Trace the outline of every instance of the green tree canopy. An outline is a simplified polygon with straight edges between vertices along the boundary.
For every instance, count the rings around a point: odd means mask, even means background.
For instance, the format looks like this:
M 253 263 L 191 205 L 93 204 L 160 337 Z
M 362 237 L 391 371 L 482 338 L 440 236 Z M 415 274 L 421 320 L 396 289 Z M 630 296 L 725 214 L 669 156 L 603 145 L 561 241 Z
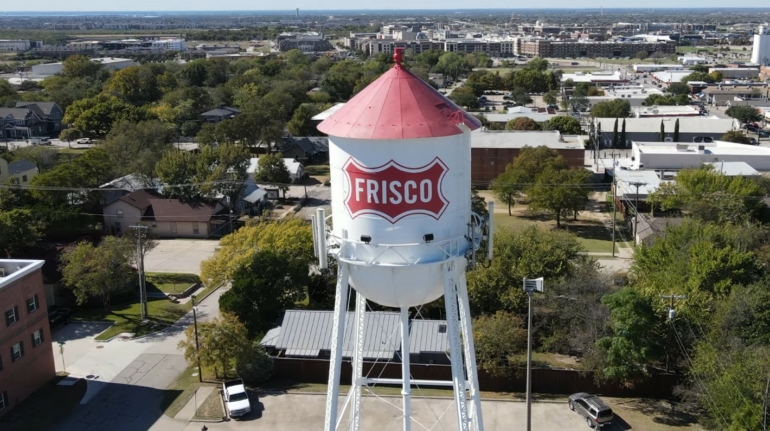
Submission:
M 762 116 L 756 108 L 752 106 L 740 105 L 736 105 L 728 108 L 725 112 L 728 116 L 732 117 L 745 124 L 762 120 Z
M 613 100 L 600 102 L 594 105 L 591 109 L 591 116 L 598 118 L 624 118 L 630 116 L 630 104 L 627 100 L 615 99 Z
M 542 124 L 543 130 L 558 130 L 561 134 L 570 135 L 578 134 L 582 133 L 582 128 L 579 120 L 571 116 L 562 115 L 554 117 Z
M 720 140 L 728 142 L 738 143 L 743 144 L 747 144 L 747 145 L 751 143 L 750 139 L 739 130 L 732 130 L 727 132 L 720 137 Z
M 97 137 L 107 135 L 115 122 L 122 121 L 138 122 L 145 117 L 144 109 L 135 107 L 121 100 L 114 96 L 103 93 L 90 98 L 74 101 L 67 109 L 63 119 L 64 123 L 77 130 L 84 136 Z
M 511 120 L 507 122 L 505 126 L 505 130 L 526 131 L 536 131 L 541 130 L 540 124 L 536 122 L 532 119 L 528 117 L 519 117 Z
M 455 88 L 452 92 L 448 97 L 458 105 L 464 107 L 471 109 L 476 109 L 479 105 L 478 98 L 472 89 L 468 87 L 464 87 Z
M 591 176 L 590 172 L 584 169 L 546 169 L 539 174 L 536 183 L 526 190 L 530 210 L 547 210 L 555 215 L 557 228 L 561 227 L 561 216 L 568 211 L 572 211 L 576 219 L 578 212 L 584 210 L 592 190 L 587 186 Z
M 222 313 L 221 315 L 207 322 L 197 323 L 197 338 L 193 327 L 189 326 L 185 332 L 186 338 L 178 343 L 178 347 L 184 351 L 184 356 L 188 364 L 192 366 L 199 364 L 203 367 L 214 369 L 215 376 L 224 378 L 237 376 L 235 372 L 237 358 L 242 358 L 251 347 L 248 341 L 248 332 L 244 324 L 240 322 L 236 316 L 228 313 Z
M 136 106 L 142 106 L 156 101 L 161 97 L 161 92 L 156 77 L 149 68 L 141 66 L 131 66 L 115 72 L 105 85 L 105 91 L 121 99 L 126 102 Z
M 505 311 L 499 311 L 490 315 L 482 315 L 474 319 L 472 327 L 476 353 L 477 366 L 493 377 L 505 377 L 514 366 L 520 363 L 516 356 L 526 351 L 527 333 L 520 317 Z

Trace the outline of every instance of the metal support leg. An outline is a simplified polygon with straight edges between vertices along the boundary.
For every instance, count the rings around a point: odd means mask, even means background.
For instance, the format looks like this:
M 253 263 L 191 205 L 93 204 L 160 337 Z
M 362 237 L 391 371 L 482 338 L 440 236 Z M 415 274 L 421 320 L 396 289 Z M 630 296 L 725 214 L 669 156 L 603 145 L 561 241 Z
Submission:
M 466 372 L 468 381 L 470 388 L 469 394 L 471 399 L 471 406 L 470 415 L 473 428 L 474 431 L 483 431 L 483 420 L 475 355 L 475 349 L 471 324 L 470 308 L 467 287 L 466 276 L 464 272 L 460 275 L 457 287 L 457 293 L 459 305 L 459 311 L 462 331 Z
M 457 417 L 458 431 L 470 431 L 470 427 L 466 399 L 466 380 L 464 375 L 462 343 L 460 338 L 460 322 L 458 314 L 456 289 L 455 282 L 457 278 L 456 270 L 460 264 L 464 263 L 459 260 L 455 260 L 445 264 L 444 271 L 444 295 L 446 311 L 448 340 L 450 345 L 450 354 L 455 405 Z
M 410 363 L 409 322 L 408 307 L 402 307 L 400 315 L 401 343 L 402 378 L 403 415 L 403 431 L 411 431 L 411 418 L 410 395 L 411 391 L 410 372 Z
M 347 302 L 349 286 L 348 281 L 348 265 L 340 262 L 338 270 L 338 278 L 336 290 L 332 334 L 330 350 L 329 375 L 327 390 L 327 394 L 325 418 L 324 431 L 335 431 L 337 422 L 342 350 L 344 341 L 345 323 L 347 311 Z
M 353 368 L 351 383 L 352 399 L 352 404 L 350 414 L 350 431 L 359 431 L 360 427 L 361 401 L 361 386 L 366 383 L 363 381 L 363 347 L 365 338 L 364 329 L 364 325 L 366 302 L 365 297 L 360 293 L 356 292 L 356 306 L 353 338 L 354 336 L 354 347 L 352 368 Z

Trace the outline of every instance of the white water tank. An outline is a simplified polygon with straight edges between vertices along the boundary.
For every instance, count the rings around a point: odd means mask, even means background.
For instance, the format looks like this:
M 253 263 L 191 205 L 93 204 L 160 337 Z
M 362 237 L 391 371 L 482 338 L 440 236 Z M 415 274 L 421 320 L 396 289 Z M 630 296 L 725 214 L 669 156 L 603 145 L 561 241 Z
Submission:
M 336 245 L 337 259 L 350 264 L 350 284 L 370 300 L 389 307 L 415 306 L 433 301 L 443 295 L 442 263 L 452 257 L 464 256 L 469 247 L 469 225 L 471 221 L 471 155 L 470 132 L 481 124 L 416 76 L 398 64 L 363 90 L 319 125 L 318 129 L 329 135 L 329 149 L 332 201 L 331 232 L 329 242 Z

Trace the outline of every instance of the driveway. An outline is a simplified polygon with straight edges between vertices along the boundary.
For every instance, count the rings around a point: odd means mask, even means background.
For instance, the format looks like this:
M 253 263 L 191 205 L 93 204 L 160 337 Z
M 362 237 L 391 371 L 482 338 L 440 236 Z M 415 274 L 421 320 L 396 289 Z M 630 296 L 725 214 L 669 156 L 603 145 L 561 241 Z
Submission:
M 72 366 L 75 362 L 102 343 L 94 341 L 94 337 L 108 328 L 111 324 L 107 323 L 91 322 L 71 322 L 70 324 L 52 328 L 52 339 L 55 362 L 57 372 L 65 370 L 67 366 Z M 64 343 L 60 350 L 59 342 Z M 63 351 L 63 362 L 62 359 L 62 349 Z
M 185 273 L 200 274 L 200 263 L 214 255 L 219 240 L 187 240 L 177 239 L 175 240 L 159 240 L 157 246 L 145 256 L 145 271 L 152 272 Z

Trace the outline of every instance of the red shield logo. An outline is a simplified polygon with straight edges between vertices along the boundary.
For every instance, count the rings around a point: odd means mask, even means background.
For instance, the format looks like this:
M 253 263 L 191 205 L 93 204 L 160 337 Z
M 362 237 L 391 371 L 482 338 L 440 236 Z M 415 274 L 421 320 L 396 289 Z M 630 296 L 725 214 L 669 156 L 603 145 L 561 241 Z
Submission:
M 405 217 L 412 215 L 426 215 L 438 220 L 448 205 L 442 191 L 442 181 L 449 169 L 438 157 L 425 166 L 413 168 L 403 166 L 392 160 L 385 164 L 377 167 L 365 167 L 351 157 L 342 168 L 348 180 L 348 188 L 345 204 L 352 218 L 365 214 L 374 214 L 386 219 L 392 224 Z

